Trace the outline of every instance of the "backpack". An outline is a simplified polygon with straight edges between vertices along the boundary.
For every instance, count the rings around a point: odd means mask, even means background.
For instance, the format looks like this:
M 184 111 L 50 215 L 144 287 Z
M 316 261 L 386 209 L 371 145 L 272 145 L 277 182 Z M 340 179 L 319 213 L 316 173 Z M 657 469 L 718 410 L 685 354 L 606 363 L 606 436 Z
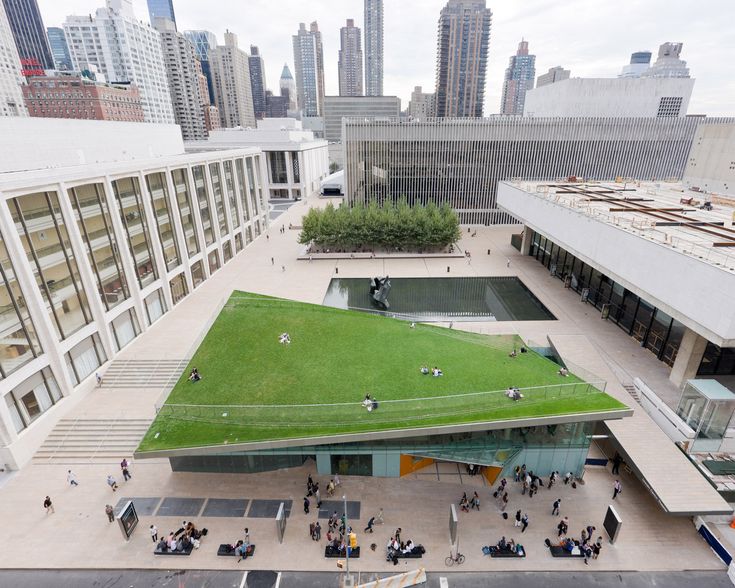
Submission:
M 483 554 L 485 555 L 489 555 L 491 552 L 491 550 L 489 546 L 483 546 L 482 549 Z
M 551 542 L 549 538 L 546 538 L 544 542 L 547 548 L 550 548 L 551 546 Z

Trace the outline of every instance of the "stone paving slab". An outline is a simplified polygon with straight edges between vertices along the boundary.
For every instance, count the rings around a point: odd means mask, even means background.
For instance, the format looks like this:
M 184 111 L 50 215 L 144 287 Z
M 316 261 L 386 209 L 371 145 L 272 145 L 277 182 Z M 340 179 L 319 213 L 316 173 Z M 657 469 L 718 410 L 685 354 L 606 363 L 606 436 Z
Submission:
M 210 498 L 207 502 L 201 514 L 202 517 L 244 517 L 249 503 L 249 499 L 232 499 Z
M 337 511 L 338 516 L 342 516 L 344 509 L 344 501 L 338 500 L 323 500 L 318 516 L 319 519 L 328 519 L 334 511 Z M 349 520 L 359 520 L 360 518 L 361 505 L 360 501 L 347 501 L 347 516 Z
M 275 519 L 281 502 L 284 502 L 286 517 L 290 516 L 292 504 L 293 500 L 282 500 L 260 499 L 252 500 L 252 501 L 248 515 L 249 518 L 271 518 Z
M 152 516 L 155 512 L 157 507 L 161 501 L 161 497 L 121 497 L 114 508 L 114 513 L 116 517 L 128 501 L 132 501 L 137 512 L 138 516 Z
M 206 499 L 202 498 L 168 497 L 164 498 L 155 516 L 198 517 Z

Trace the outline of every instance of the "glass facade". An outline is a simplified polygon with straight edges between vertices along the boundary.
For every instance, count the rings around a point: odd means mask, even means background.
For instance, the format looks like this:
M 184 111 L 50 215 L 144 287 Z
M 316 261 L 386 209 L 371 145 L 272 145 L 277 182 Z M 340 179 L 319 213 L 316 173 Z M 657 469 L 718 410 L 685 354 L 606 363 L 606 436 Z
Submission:
M 226 159 L 223 163 L 225 182 L 229 200 L 230 213 L 230 217 L 232 220 L 233 227 L 239 227 L 241 223 L 237 208 L 236 197 L 233 174 L 232 161 Z
M 233 255 L 232 253 L 232 249 L 230 241 L 225 241 L 223 244 L 222 248 L 223 252 L 223 259 L 224 263 L 225 263 L 229 262 Z
M 266 153 L 271 184 L 280 184 L 288 182 L 286 160 L 286 153 L 281 151 L 270 151 Z
M 735 348 L 722 348 L 708 341 L 708 344 L 706 348 L 698 370 L 698 375 L 735 375 Z
M 243 219 L 246 223 L 250 219 L 250 215 L 247 198 L 247 194 L 245 180 L 244 164 L 242 159 L 235 159 L 235 165 L 236 173 L 242 209 Z
M 5 395 L 5 402 L 15 429 L 18 433 L 29 426 L 33 421 L 62 398 L 59 387 L 50 369 L 48 367 L 41 370 L 29 378 Z
M 130 177 L 113 181 L 112 185 L 119 208 L 121 218 L 131 254 L 133 258 L 140 288 L 144 288 L 154 282 L 159 277 L 152 251 L 149 232 L 144 211 L 140 186 L 137 178 Z
M 181 301 L 188 293 L 188 289 L 185 275 L 182 273 L 173 277 L 169 282 L 173 303 L 174 305 Z
M 140 332 L 140 330 L 135 311 L 131 308 L 120 315 L 111 322 L 114 341 L 115 339 L 116 350 L 120 350 L 135 338 Z
M 0 235 L 0 276 L 2 280 L 0 284 L 0 327 L 2 335 L 0 342 L 0 376 L 5 377 L 36 357 L 42 352 L 32 321 L 25 303 L 25 298 L 17 281 L 16 274 L 6 249 L 4 240 Z
M 66 227 L 59 206 L 57 192 L 43 192 L 21 196 L 8 201 L 16 227 L 35 277 L 38 286 L 44 298 L 49 315 L 59 338 L 63 340 L 93 320 L 79 274 L 77 263 L 69 241 Z
M 529 255 L 535 258 L 549 268 L 550 273 L 561 280 L 565 286 L 579 292 L 583 300 L 593 305 L 601 311 L 603 317 L 614 323 L 669 366 L 673 366 L 685 329 L 684 325 L 576 257 L 539 233 L 531 231 L 531 245 Z
M 106 361 L 106 357 L 100 341 L 97 333 L 85 339 L 76 345 L 67 353 L 65 357 L 72 376 L 72 380 L 75 386 L 94 372 L 100 365 Z
M 192 171 L 200 214 L 205 241 L 206 246 L 211 245 L 214 241 L 214 235 L 211 222 L 211 217 L 209 204 L 208 191 L 205 177 L 204 166 L 193 166 Z
M 253 217 L 257 216 L 258 212 L 256 189 L 255 173 L 253 169 L 253 162 L 249 157 L 246 161 L 246 165 L 248 180 L 248 186 L 250 195 L 251 203 L 251 213 Z
M 209 167 L 213 191 L 215 207 L 219 223 L 220 237 L 223 238 L 229 233 L 229 228 L 226 214 L 224 208 L 224 201 L 220 163 L 210 163 Z
M 181 222 L 184 233 L 188 254 L 190 257 L 198 253 L 200 249 L 192 209 L 191 200 L 191 193 L 186 169 L 176 169 L 171 172 Z
M 219 269 L 220 265 L 219 258 L 219 252 L 215 249 L 209 253 L 208 257 L 209 269 L 210 275 Z
M 111 221 L 103 185 L 96 183 L 72 188 L 68 191 L 77 224 L 85 245 L 88 260 L 96 279 L 99 296 L 108 311 L 129 298 L 130 294 Z
M 199 260 L 191 266 L 191 271 L 193 287 L 195 288 L 203 282 L 205 278 L 203 261 Z
M 300 168 L 299 163 L 298 152 L 291 152 L 290 154 L 292 166 L 293 183 L 301 183 L 300 172 Z
M 181 264 L 175 233 L 169 207 L 168 188 L 165 174 L 162 172 L 149 174 L 145 178 L 155 217 L 159 239 L 163 251 L 166 267 L 169 271 L 174 269 Z
M 161 317 L 165 313 L 166 309 L 162 291 L 159 289 L 146 297 L 144 302 L 148 320 L 148 325 L 152 324 Z

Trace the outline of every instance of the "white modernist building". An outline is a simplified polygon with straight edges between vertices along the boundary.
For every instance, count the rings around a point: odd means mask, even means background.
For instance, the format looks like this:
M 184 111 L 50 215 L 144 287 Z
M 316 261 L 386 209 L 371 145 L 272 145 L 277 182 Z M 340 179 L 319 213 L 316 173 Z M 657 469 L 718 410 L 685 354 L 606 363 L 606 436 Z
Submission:
M 29 116 L 24 101 L 21 85 L 25 83 L 20 67 L 20 60 L 15 42 L 4 7 L 0 2 L 0 116 Z
M 448 203 L 457 210 L 462 223 L 493 224 L 517 223 L 514 217 L 496 207 L 497 182 L 516 178 L 531 180 L 551 180 L 573 176 L 613 180 L 622 177 L 650 180 L 682 177 L 697 126 L 733 120 L 695 117 L 633 118 L 571 118 L 501 117 L 484 119 L 430 119 L 426 121 L 345 119 L 343 124 L 345 163 L 345 194 L 349 202 L 406 198 L 410 201 Z
M 268 175 L 268 198 L 276 198 L 299 199 L 308 197 L 319 192 L 321 180 L 329 174 L 329 167 L 327 142 L 323 139 L 316 139 L 311 131 L 303 130 L 301 122 L 291 118 L 267 118 L 257 122 L 257 129 L 223 129 L 211 132 L 208 141 L 186 143 L 187 151 L 241 147 L 256 147 L 262 150 Z
M 535 257 L 569 287 L 579 291 L 584 300 L 600 309 L 603 318 L 613 322 L 671 367 L 670 378 L 677 386 L 698 375 L 730 376 L 735 374 L 735 229 L 731 225 L 732 209 L 720 206 L 703 211 L 701 194 L 686 189 L 680 182 L 636 183 L 622 181 L 605 183 L 557 182 L 549 183 L 501 182 L 498 191 L 498 205 L 524 223 L 521 252 Z
M 132 0 L 107 0 L 106 7 L 97 9 L 95 16 L 68 16 L 63 26 L 75 70 L 84 70 L 94 66 L 110 82 L 131 82 L 139 88 L 141 101 L 146 122 L 167 124 L 175 122 L 160 34 L 148 24 L 137 20 L 133 12 Z
M 735 197 L 735 123 L 724 123 L 720 124 L 703 126 L 698 129 L 694 141 L 687 163 L 684 180 L 686 186 L 705 192 Z
M 265 164 L 261 150 L 250 146 L 186 154 L 178 126 L 56 119 L 0 117 L 0 136 L 17 138 L 0 144 L 0 324 L 0 463 L 14 469 L 25 463 L 58 419 L 58 404 L 93 387 L 95 372 L 266 229 L 268 220 L 264 180 Z
M 523 114 L 527 116 L 550 117 L 554 116 L 571 117 L 680 117 L 686 116 L 695 80 L 691 78 L 621 77 L 617 78 L 572 78 L 541 86 L 526 92 L 525 105 Z

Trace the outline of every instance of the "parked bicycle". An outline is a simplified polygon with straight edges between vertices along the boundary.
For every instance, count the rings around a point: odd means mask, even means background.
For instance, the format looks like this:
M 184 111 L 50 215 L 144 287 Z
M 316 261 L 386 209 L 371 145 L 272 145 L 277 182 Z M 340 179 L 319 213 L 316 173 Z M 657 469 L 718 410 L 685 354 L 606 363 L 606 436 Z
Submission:
M 456 556 L 454 556 L 450 551 L 450 555 L 445 559 L 445 564 L 449 567 L 453 566 L 455 562 L 459 565 L 463 564 L 465 560 L 465 556 L 457 551 Z

